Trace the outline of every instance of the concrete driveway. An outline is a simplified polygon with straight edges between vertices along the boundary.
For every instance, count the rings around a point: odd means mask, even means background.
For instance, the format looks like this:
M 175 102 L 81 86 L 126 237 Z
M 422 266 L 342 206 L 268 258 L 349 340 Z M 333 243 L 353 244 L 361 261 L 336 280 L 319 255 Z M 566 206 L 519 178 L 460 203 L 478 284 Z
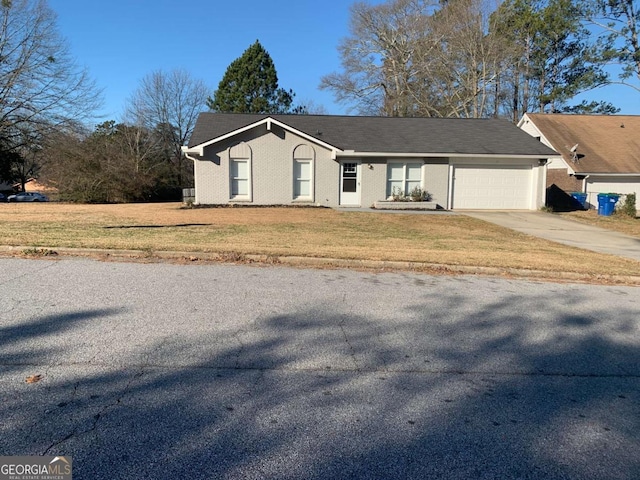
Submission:
M 640 261 L 640 239 L 630 236 L 604 229 L 575 222 L 552 214 L 539 212 L 503 211 L 468 211 L 463 213 L 472 217 L 541 238 L 568 245 L 601 253 L 611 254 Z

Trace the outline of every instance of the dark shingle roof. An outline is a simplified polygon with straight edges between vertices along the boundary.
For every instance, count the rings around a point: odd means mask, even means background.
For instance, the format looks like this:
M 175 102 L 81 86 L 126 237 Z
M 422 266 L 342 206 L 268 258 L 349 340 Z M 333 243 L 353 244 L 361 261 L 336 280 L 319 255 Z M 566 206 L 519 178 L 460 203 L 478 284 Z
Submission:
M 565 161 L 577 173 L 640 173 L 640 116 L 620 115 L 577 115 L 555 114 L 526 114 L 529 118 L 552 145 L 563 157 Z M 577 163 L 570 150 L 577 143 Z
M 552 156 L 556 153 L 506 120 L 482 119 L 336 116 L 316 115 L 270 115 L 201 113 L 189 143 L 189 147 L 196 146 L 266 118 L 270 117 L 342 150 L 354 150 L 358 152 L 421 153 L 446 154 L 491 154 Z

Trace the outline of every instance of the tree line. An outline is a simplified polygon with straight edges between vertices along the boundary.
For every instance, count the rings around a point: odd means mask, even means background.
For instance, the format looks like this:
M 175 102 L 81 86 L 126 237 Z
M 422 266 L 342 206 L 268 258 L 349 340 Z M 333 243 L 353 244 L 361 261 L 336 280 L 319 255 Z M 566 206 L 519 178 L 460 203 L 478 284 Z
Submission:
M 210 90 L 203 81 L 194 78 L 185 70 L 156 71 L 145 76 L 126 103 L 122 120 L 103 121 L 91 128 L 87 127 L 101 106 L 102 93 L 85 70 L 76 65 L 56 27 L 54 13 L 44 0 L 0 0 L 0 183 L 18 184 L 18 189 L 24 190 L 28 181 L 34 177 L 57 189 L 61 200 L 77 202 L 122 202 L 181 199 L 181 187 L 193 186 L 193 167 L 180 150 L 191 136 L 198 114 L 208 108 L 215 111 L 269 113 L 306 113 L 306 108 L 293 104 L 294 92 L 279 87 L 275 67 L 269 53 L 256 41 L 228 69 L 213 96 L 209 97 Z
M 351 6 L 350 33 L 338 46 L 342 70 L 323 76 L 319 87 L 333 92 L 337 100 L 357 113 L 389 116 L 502 117 L 516 121 L 526 112 L 615 113 L 619 109 L 603 101 L 574 101 L 579 94 L 618 82 L 640 91 L 640 41 L 638 35 L 638 8 L 634 0 L 506 0 L 496 5 L 489 0 L 390 0 L 376 5 L 358 1 Z M 55 15 L 44 0 L 0 0 L 0 182 L 18 183 L 24 191 L 27 180 L 36 176 L 58 189 L 62 200 L 82 202 L 119 202 L 178 199 L 182 187 L 192 186 L 193 167 L 179 148 L 189 140 L 199 111 L 255 113 L 325 113 L 311 103 L 295 104 L 293 91 L 279 87 L 275 64 L 258 40 L 229 66 L 212 96 L 206 84 L 182 70 L 156 71 L 145 76 L 127 102 L 122 121 L 107 120 L 87 129 L 102 103 L 102 93 L 86 71 L 77 65 L 56 27 Z
M 638 4 L 633 0 L 508 0 L 498 3 L 488 0 L 391 0 L 377 5 L 357 1 L 351 8 L 350 35 L 339 44 L 341 70 L 322 77 L 321 87 L 334 93 L 337 100 L 362 114 L 398 116 L 473 117 L 505 117 L 515 122 L 526 112 L 557 113 L 616 113 L 618 108 L 604 101 L 574 101 L 579 94 L 613 83 L 622 83 L 640 91 L 640 60 Z

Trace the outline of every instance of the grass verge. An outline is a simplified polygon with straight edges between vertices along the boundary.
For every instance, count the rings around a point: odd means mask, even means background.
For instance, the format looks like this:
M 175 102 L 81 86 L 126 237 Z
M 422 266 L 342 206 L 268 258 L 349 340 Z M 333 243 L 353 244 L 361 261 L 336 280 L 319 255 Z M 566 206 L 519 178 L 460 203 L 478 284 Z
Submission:
M 586 211 L 579 211 L 562 213 L 558 214 L 579 222 L 615 231 L 640 238 L 640 217 L 633 218 L 622 214 L 616 214 L 609 216 L 604 216 L 598 215 L 596 210 L 590 210 Z
M 640 275 L 640 264 L 634 261 L 587 251 L 546 241 L 461 215 L 425 215 L 343 212 L 328 209 L 284 208 L 237 208 L 181 209 L 179 204 L 74 205 L 51 203 L 47 204 L 0 204 L 0 245 L 23 246 L 34 248 L 86 248 L 136 250 L 142 253 L 168 251 L 217 253 L 230 258 L 240 258 L 246 255 L 264 255 L 269 257 L 292 256 L 377 261 L 414 262 L 499 268 L 570 272 L 592 275 Z

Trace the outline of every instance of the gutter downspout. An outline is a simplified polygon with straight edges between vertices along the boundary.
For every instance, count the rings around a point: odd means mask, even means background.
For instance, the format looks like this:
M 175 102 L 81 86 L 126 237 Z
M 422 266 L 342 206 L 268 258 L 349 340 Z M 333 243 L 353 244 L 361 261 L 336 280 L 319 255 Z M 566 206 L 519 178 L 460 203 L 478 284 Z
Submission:
M 587 196 L 587 202 L 590 206 L 593 205 L 594 205 L 588 195 L 587 188 L 587 179 L 588 179 L 590 175 L 585 175 L 582 181 L 582 192 L 586 194 Z
M 185 147 L 181 147 L 183 148 L 183 152 L 186 158 L 193 161 L 194 163 L 194 182 L 195 198 L 195 204 L 198 204 L 198 196 L 197 198 L 198 193 L 197 188 L 195 188 L 197 184 L 197 170 L 195 167 L 195 163 L 197 160 L 196 158 L 192 157 L 187 153 L 187 149 Z

